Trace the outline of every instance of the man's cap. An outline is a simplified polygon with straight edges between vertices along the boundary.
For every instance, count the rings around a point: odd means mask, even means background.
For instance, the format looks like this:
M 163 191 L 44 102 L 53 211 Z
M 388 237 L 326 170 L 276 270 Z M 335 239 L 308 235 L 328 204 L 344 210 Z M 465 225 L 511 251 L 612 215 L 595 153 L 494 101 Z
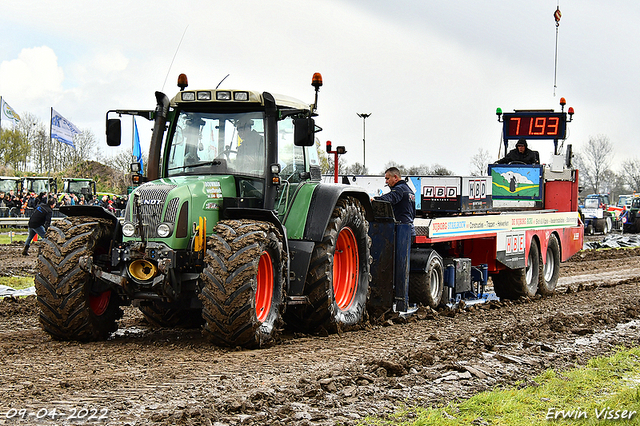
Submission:
M 516 146 L 523 146 L 527 147 L 527 141 L 523 138 L 521 138 L 521 140 L 520 138 L 516 144 Z

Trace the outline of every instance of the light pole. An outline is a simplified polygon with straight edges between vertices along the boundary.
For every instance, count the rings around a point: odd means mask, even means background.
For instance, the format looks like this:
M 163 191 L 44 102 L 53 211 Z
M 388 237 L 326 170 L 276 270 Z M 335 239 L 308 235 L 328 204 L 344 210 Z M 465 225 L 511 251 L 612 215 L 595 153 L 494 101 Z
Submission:
M 367 117 L 371 116 L 371 113 L 357 113 L 358 116 L 363 119 L 363 173 L 366 173 L 366 140 L 365 142 L 366 136 L 366 129 L 365 122 Z

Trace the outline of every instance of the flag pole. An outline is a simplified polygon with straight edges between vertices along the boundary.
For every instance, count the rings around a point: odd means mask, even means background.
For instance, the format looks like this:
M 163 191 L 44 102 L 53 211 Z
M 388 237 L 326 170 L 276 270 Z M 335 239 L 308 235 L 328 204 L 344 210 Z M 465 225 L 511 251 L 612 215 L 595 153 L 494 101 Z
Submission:
M 48 171 L 48 175 L 52 174 L 51 173 L 51 162 L 52 158 L 51 154 L 52 144 L 52 121 L 53 113 L 53 109 L 51 106 L 50 111 L 51 109 L 50 118 L 50 135 L 49 152 Z
M 1 95 L 0 98 L 0 131 L 2 128 L 2 124 L 1 126 L 3 111 L 2 113 L 3 100 Z

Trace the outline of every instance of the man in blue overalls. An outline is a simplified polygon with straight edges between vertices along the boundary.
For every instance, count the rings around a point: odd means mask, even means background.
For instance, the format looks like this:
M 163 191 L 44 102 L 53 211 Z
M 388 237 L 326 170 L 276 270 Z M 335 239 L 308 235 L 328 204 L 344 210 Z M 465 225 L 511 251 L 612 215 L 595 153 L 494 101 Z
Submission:
M 387 201 L 391 203 L 396 221 L 403 223 L 411 224 L 411 228 L 412 238 L 416 235 L 413 223 L 416 214 L 415 201 L 415 194 L 406 182 L 401 177 L 400 171 L 395 167 L 391 167 L 385 171 L 385 181 L 390 188 L 390 192 L 373 198 L 377 200 Z

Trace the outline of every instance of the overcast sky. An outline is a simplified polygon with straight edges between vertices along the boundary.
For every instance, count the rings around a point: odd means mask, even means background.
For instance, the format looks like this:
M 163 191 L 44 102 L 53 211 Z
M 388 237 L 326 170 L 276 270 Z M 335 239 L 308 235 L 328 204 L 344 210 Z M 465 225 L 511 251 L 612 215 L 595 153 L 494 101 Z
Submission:
M 25 0 L 2 4 L 3 37 L 0 43 L 0 95 L 20 114 L 31 112 L 48 125 L 51 106 L 80 128 L 93 130 L 106 157 L 119 152 L 105 145 L 104 116 L 108 109 L 154 109 L 156 89 L 174 96 L 178 73 L 187 73 L 191 88 L 214 88 L 229 73 L 221 88 L 267 91 L 296 97 L 308 103 L 313 102 L 312 73 L 321 71 L 324 81 L 318 104 L 319 140 L 347 147 L 346 163 L 363 162 L 363 125 L 356 113 L 372 113 L 366 121 L 366 165 L 372 173 L 381 172 L 389 160 L 407 166 L 440 164 L 462 176 L 470 173 L 470 157 L 484 147 L 497 159 L 502 129 L 495 116 L 497 106 L 507 112 L 517 109 L 558 109 L 561 96 L 575 109 L 574 121 L 569 126 L 569 142 L 579 151 L 591 136 L 606 135 L 614 145 L 616 168 L 626 158 L 640 157 L 637 128 L 640 111 L 638 75 L 639 61 L 640 3 L 629 1 L 559 0 L 411 1 L 356 0 L 200 1 L 78 1 L 49 2 Z M 562 13 L 559 30 L 557 79 L 554 97 L 554 57 L 556 30 L 553 14 L 558 4 Z M 529 144 L 540 152 L 542 162 L 549 161 L 551 141 L 540 141 Z M 148 150 L 151 122 L 138 121 L 144 150 Z

